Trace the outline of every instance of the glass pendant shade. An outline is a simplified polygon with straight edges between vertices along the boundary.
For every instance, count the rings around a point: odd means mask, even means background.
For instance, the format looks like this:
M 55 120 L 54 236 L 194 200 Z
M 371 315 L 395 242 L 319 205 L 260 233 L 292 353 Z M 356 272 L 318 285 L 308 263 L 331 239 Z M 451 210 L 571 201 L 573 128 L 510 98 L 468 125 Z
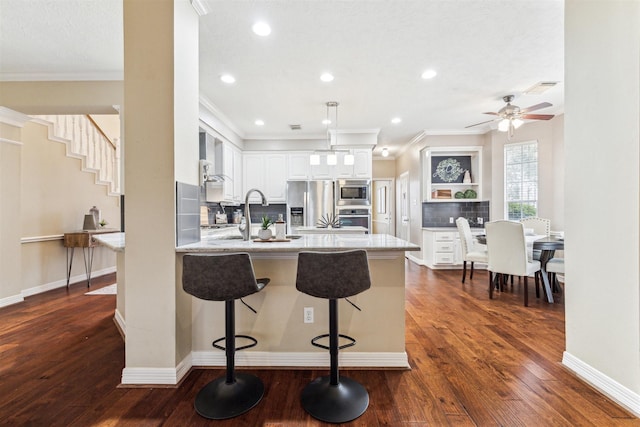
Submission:
M 310 165 L 320 165 L 320 155 L 318 154 L 311 154 L 309 158 L 310 161 Z
M 354 165 L 355 161 L 355 159 L 353 155 L 351 154 L 346 154 L 344 157 L 344 165 Z
M 327 156 L 327 165 L 336 165 L 337 163 L 337 155 L 334 153 L 329 153 Z

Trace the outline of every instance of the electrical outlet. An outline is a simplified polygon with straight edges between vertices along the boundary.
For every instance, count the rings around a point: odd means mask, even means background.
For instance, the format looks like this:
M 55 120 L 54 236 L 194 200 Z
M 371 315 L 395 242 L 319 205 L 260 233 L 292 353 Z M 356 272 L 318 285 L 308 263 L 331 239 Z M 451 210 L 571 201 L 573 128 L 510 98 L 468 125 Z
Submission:
M 454 218 L 452 217 L 449 218 L 449 223 L 452 224 L 454 223 Z
M 483 217 L 478 217 L 477 219 L 477 223 L 480 225 L 484 224 L 483 223 Z
M 314 321 L 314 311 L 313 307 L 304 307 L 303 313 L 304 323 L 313 323 Z

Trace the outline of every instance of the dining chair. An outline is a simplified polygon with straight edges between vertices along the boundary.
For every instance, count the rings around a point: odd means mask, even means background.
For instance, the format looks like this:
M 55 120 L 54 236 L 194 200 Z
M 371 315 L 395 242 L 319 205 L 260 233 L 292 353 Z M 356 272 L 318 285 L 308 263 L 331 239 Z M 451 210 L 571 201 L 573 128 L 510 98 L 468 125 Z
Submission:
M 485 227 L 487 244 L 489 279 L 489 291 L 490 299 L 492 299 L 494 286 L 493 279 L 493 275 L 511 275 L 524 277 L 524 305 L 528 307 L 528 275 L 535 275 L 536 295 L 539 295 L 539 284 L 537 275 L 534 274 L 540 270 L 540 262 L 536 260 L 529 260 L 527 254 L 527 250 L 524 232 L 524 227 L 522 223 L 502 220 L 485 223 Z
M 467 261 L 471 262 L 470 273 L 470 279 L 473 280 L 474 262 L 480 262 L 487 263 L 488 259 L 487 251 L 474 242 L 470 227 L 467 218 L 460 217 L 456 219 L 456 224 L 460 238 L 463 262 L 463 268 L 462 283 L 465 283 Z
M 537 217 L 528 217 L 520 220 L 524 227 L 525 235 L 528 230 L 532 230 L 533 234 L 537 235 L 550 236 L 551 222 L 549 219 Z M 533 260 L 540 260 L 541 252 L 540 250 L 531 249 Z

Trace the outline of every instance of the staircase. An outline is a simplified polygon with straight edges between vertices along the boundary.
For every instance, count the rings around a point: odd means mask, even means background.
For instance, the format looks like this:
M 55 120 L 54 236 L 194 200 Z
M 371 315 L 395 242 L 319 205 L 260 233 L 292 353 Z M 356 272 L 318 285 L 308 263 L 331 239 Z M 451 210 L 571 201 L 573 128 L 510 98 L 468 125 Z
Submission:
M 65 143 L 67 156 L 80 159 L 82 163 L 82 170 L 95 173 L 96 183 L 107 186 L 108 196 L 119 196 L 121 191 L 120 186 L 120 149 L 117 139 L 114 143 L 108 138 L 89 116 L 85 115 L 39 115 L 32 116 L 35 121 L 48 126 L 48 136 L 50 140 L 58 142 Z

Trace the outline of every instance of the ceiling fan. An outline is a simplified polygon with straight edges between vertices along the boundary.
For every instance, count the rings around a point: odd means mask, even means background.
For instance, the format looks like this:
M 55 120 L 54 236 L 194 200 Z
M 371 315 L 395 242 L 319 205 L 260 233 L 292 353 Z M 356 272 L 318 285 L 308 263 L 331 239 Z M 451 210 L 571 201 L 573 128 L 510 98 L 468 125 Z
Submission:
M 467 128 L 499 120 L 498 129 L 499 131 L 508 132 L 508 140 L 512 137 L 515 129 L 516 129 L 522 125 L 524 119 L 537 120 L 549 120 L 554 117 L 554 115 L 548 114 L 528 114 L 533 111 L 552 106 L 552 104 L 547 102 L 540 103 L 523 109 L 511 103 L 515 97 L 514 95 L 507 95 L 502 98 L 507 104 L 497 112 L 486 112 L 482 114 L 486 114 L 498 116 L 497 118 L 467 126 L 465 127 Z

